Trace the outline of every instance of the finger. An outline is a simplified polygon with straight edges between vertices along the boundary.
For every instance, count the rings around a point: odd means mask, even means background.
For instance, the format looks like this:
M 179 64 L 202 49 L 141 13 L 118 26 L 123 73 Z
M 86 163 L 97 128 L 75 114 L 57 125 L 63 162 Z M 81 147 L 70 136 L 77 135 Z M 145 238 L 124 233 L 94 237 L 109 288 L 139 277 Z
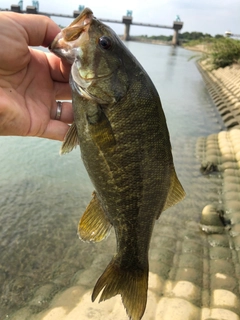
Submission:
M 61 60 L 60 58 L 56 56 L 52 53 L 46 53 L 46 57 L 47 57 L 50 68 L 51 75 L 53 80 L 67 82 L 69 81 L 69 76 L 71 69 L 71 65 L 66 62 Z
M 70 124 L 72 123 L 74 119 L 73 114 L 72 103 L 68 102 L 62 102 L 61 112 L 60 114 L 60 118 L 57 120 L 68 124 Z M 54 105 L 54 106 L 51 111 L 51 119 L 56 120 L 57 110 L 57 101 Z
M 54 89 L 56 100 L 71 100 L 72 96 L 71 89 L 69 83 L 55 82 L 54 85 Z M 59 79 L 61 76 L 61 74 L 59 74 Z
M 43 138 L 47 138 L 49 139 L 63 141 L 66 134 L 69 129 L 69 125 L 60 121 L 54 120 L 50 120 L 48 125 L 45 131 L 42 135 L 41 137 Z
M 45 46 L 45 47 L 49 46 L 57 34 L 60 30 L 60 27 L 52 20 L 48 16 L 38 15 L 29 14 L 27 15 L 9 12 L 6 14 L 17 23 L 21 25 L 25 29 L 28 39 L 27 38 L 28 45 L 33 46 Z

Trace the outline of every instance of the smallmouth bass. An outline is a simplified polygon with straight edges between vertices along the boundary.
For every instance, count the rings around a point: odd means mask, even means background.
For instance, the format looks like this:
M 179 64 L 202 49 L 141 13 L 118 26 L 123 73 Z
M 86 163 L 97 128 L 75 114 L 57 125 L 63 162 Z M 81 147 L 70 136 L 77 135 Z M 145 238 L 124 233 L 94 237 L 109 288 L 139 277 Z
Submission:
M 82 240 L 99 242 L 105 238 L 113 225 L 117 242 L 116 254 L 96 283 L 92 295 L 93 302 L 101 292 L 100 302 L 120 293 L 128 315 L 131 320 L 141 320 L 146 307 L 148 284 L 148 252 L 153 228 L 162 211 L 182 200 L 185 194 L 175 172 L 171 150 L 169 135 L 159 96 L 151 80 L 143 68 L 118 37 L 113 30 L 96 19 L 90 9 L 86 8 L 72 23 L 58 34 L 50 47 L 51 51 L 72 64 L 70 82 L 74 114 L 74 122 L 67 134 L 62 146 L 62 153 L 70 152 L 76 145 L 80 145 L 82 159 L 95 189 L 91 200 L 79 223 L 79 235 Z

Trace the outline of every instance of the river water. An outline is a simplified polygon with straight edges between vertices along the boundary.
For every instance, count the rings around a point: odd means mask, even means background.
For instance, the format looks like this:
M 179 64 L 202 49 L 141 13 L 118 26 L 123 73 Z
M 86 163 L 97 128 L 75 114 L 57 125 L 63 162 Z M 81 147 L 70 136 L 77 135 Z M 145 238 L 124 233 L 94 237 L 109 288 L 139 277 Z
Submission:
M 0 319 L 9 319 L 12 313 L 31 304 L 32 312 L 38 312 L 47 307 L 49 302 L 54 295 L 74 283 L 74 275 L 90 268 L 93 259 L 100 255 L 104 261 L 103 265 L 107 265 L 115 247 L 114 232 L 103 244 L 87 244 L 79 240 L 77 236 L 77 227 L 79 219 L 89 201 L 93 190 L 87 174 L 81 161 L 78 148 L 66 156 L 59 156 L 60 142 L 53 141 L 36 138 L 8 137 L 0 137 L 0 292 Z M 179 177 L 188 195 L 184 203 L 190 203 L 197 213 L 192 215 L 191 219 L 197 220 L 201 211 L 200 196 L 194 197 L 193 177 L 204 184 L 195 155 L 195 144 L 198 137 L 207 135 L 220 130 L 222 126 L 215 109 L 194 61 L 189 59 L 194 53 L 180 48 L 132 42 L 125 43 L 144 67 L 152 79 L 159 93 L 166 116 L 171 138 L 175 164 Z M 49 297 L 39 305 L 32 303 L 32 298 L 37 289 L 49 284 Z M 184 204 L 171 209 L 171 214 L 179 215 L 179 210 L 184 209 Z M 203 185 L 202 192 L 207 192 Z

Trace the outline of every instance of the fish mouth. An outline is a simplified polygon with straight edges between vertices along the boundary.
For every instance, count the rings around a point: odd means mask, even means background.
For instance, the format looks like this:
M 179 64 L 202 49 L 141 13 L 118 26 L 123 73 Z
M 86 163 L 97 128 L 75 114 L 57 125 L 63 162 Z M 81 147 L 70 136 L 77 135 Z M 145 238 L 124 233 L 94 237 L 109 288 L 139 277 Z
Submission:
M 82 45 L 84 42 L 89 40 L 88 31 L 93 20 L 93 12 L 89 8 L 85 8 L 79 16 L 67 27 L 62 30 L 55 38 L 49 47 L 49 50 L 61 58 L 65 58 L 71 65 L 73 63 L 76 57 L 80 53 L 81 49 L 79 45 L 80 44 Z

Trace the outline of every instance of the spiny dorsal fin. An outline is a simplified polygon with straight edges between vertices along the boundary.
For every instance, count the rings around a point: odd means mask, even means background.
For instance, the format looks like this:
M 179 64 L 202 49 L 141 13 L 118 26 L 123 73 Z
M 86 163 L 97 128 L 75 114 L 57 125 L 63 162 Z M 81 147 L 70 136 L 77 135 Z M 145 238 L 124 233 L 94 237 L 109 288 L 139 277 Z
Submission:
M 99 242 L 106 238 L 110 232 L 111 226 L 110 222 L 109 222 L 103 209 L 96 195 L 96 192 L 93 192 L 93 197 L 86 209 L 81 219 L 80 220 L 78 228 L 78 232 L 79 236 L 82 240 L 87 241 Z
M 163 211 L 174 205 L 180 201 L 185 197 L 185 192 L 180 182 L 179 181 L 174 168 L 173 167 L 172 171 L 170 188 L 168 194 L 163 210 Z M 158 215 L 157 220 L 159 217 Z
M 77 129 L 75 122 L 70 126 L 70 127 L 65 137 L 61 147 L 60 152 L 61 155 L 64 154 L 71 152 L 73 149 L 74 148 L 79 144 L 78 140 Z
M 148 268 L 143 269 L 138 267 L 137 265 L 131 268 L 121 268 L 118 259 L 118 255 L 113 258 L 113 259 L 107 267 L 101 276 L 98 280 L 94 288 L 92 295 L 92 301 L 94 301 L 102 290 L 102 293 L 99 302 L 106 300 L 120 293 L 122 300 L 130 320 L 140 320 L 144 313 L 146 306 L 147 299 L 148 281 Z

